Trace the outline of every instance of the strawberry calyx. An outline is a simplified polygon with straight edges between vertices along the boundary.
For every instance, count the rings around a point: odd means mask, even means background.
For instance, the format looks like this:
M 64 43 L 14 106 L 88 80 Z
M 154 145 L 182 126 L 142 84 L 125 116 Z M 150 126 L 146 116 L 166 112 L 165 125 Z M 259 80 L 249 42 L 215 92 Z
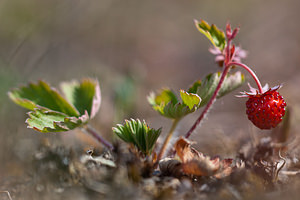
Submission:
M 236 97 L 243 97 L 258 96 L 262 95 L 268 92 L 271 92 L 276 91 L 282 87 L 282 84 L 275 86 L 271 88 L 270 89 L 268 84 L 265 84 L 264 88 L 263 86 L 262 88 L 262 92 L 259 92 L 259 90 L 253 87 L 248 83 L 248 85 L 250 92 L 245 92 L 247 91 L 241 92 L 240 91 L 240 95 L 236 95 Z

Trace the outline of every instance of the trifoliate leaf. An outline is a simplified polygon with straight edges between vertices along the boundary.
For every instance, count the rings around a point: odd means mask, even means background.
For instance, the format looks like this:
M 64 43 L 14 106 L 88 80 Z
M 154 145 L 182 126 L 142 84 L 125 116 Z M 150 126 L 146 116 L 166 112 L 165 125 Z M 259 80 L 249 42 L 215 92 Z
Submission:
M 50 85 L 43 81 L 39 81 L 37 84 L 31 83 L 27 86 L 24 86 L 13 90 L 8 93 L 9 97 L 17 104 L 21 106 L 30 110 L 34 110 L 36 108 L 43 108 L 60 112 L 70 116 L 74 116 L 78 117 L 79 116 L 79 112 L 75 109 L 75 107 L 65 100 L 58 92 L 55 88 L 51 88 Z
M 73 105 L 74 105 L 81 115 L 85 114 L 86 110 L 91 118 L 93 118 L 98 111 L 100 107 L 101 100 L 100 89 L 98 81 L 93 79 L 84 79 L 80 82 L 76 81 L 76 80 L 69 82 L 64 82 L 61 84 L 61 88 L 64 93 L 67 100 Z
M 198 30 L 208 38 L 214 46 L 220 48 L 218 49 L 223 50 L 226 44 L 225 35 L 223 31 L 219 29 L 218 28 L 217 26 L 213 24 L 210 26 L 206 21 L 202 20 L 201 19 L 199 23 L 199 21 L 195 20 L 195 24 Z
M 15 103 L 32 111 L 28 113 L 29 117 L 26 121 L 28 128 L 32 128 L 40 132 L 46 133 L 47 132 L 60 132 L 74 129 L 84 124 L 96 114 L 100 106 L 100 89 L 98 81 L 90 79 L 83 79 L 81 82 L 73 81 L 69 83 L 63 83 L 62 87 L 65 94 L 66 98 L 62 97 L 55 88 L 51 88 L 46 82 L 40 81 L 36 84 L 32 83 L 27 86 L 20 87 L 19 89 L 15 89 L 8 93 L 9 96 Z
M 199 81 L 196 81 L 188 90 L 188 92 L 194 93 L 199 95 L 199 96 L 202 100 L 200 104 L 200 107 L 206 105 L 211 98 L 218 84 L 221 77 L 221 72 L 216 72 L 218 73 L 209 74 L 205 79 L 203 82 Z M 217 96 L 217 98 L 219 98 L 234 90 L 239 87 L 243 84 L 245 80 L 244 75 L 240 72 L 239 71 L 233 74 L 228 74 L 225 79 L 219 92 Z
M 140 151 L 146 155 L 150 155 L 155 145 L 156 141 L 159 136 L 161 132 L 161 128 L 156 130 L 151 128 L 147 125 L 145 121 L 141 122 L 138 118 L 137 120 L 132 119 L 130 120 L 125 120 L 125 122 L 123 125 L 119 124 L 118 123 L 116 127 L 113 127 L 113 132 L 118 136 L 124 141 L 128 143 L 130 143 L 136 146 Z
M 201 99 L 198 95 L 192 94 L 190 94 L 184 91 L 181 91 L 181 95 L 182 101 L 180 103 L 176 96 L 171 90 L 167 89 L 163 89 L 159 94 L 151 93 L 148 97 L 148 101 L 153 108 L 153 109 L 157 111 L 162 115 L 169 118 L 175 119 L 179 119 L 188 114 L 193 112 L 197 109 L 200 104 Z

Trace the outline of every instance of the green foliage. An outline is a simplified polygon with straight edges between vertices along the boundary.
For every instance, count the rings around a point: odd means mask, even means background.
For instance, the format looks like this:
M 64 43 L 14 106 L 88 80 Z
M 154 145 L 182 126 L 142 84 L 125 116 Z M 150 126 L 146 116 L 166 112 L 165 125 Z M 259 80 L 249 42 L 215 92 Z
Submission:
M 79 126 L 87 121 L 89 119 L 83 117 L 79 118 L 73 117 L 69 117 L 62 113 L 50 110 L 38 109 L 34 109 L 36 110 L 28 113 L 29 117 L 26 121 L 27 125 L 28 123 L 28 128 L 33 128 L 33 129 L 43 133 L 54 132 L 59 132 L 71 130 Z
M 113 132 L 119 137 L 126 142 L 135 145 L 140 151 L 146 155 L 150 155 L 161 132 L 161 128 L 156 130 L 151 128 L 147 125 L 145 121 L 141 122 L 138 118 L 137 120 L 132 119 L 130 120 L 125 120 L 125 122 L 123 125 L 119 124 L 118 123 L 116 127 L 113 127 Z
M 181 89 L 180 94 L 182 101 L 180 103 L 176 96 L 171 90 L 167 89 L 163 89 L 160 93 L 156 95 L 157 94 L 151 93 L 148 97 L 148 101 L 153 108 L 153 109 L 157 111 L 162 115 L 169 118 L 175 119 L 179 119 L 190 113 L 194 112 L 199 107 L 201 100 L 201 99 L 197 94 L 193 94 L 186 92 L 182 90 Z
M 100 88 L 98 81 L 90 79 L 84 79 L 79 83 L 78 81 L 64 82 L 61 84 L 61 88 L 64 93 L 66 98 L 71 104 L 75 106 L 75 107 L 81 115 L 84 115 L 86 111 L 87 111 L 90 117 L 93 118 L 97 112 L 99 110 L 101 101 Z
M 196 81 L 188 90 L 189 94 L 190 93 L 198 94 L 201 98 L 202 100 L 200 106 L 201 107 L 207 104 L 216 89 L 221 77 L 221 73 L 217 71 L 217 73 L 210 74 L 206 76 L 204 81 L 203 82 L 199 81 Z M 244 83 L 245 79 L 244 75 L 240 72 L 239 71 L 233 74 L 228 74 L 225 79 L 217 96 L 217 98 L 219 98 L 225 95 L 239 87 Z
M 28 128 L 32 128 L 40 132 L 46 133 L 47 132 L 58 132 L 71 130 L 84 124 L 90 119 L 93 118 L 99 109 L 101 100 L 99 82 L 92 79 L 83 79 L 80 83 L 76 81 L 61 84 L 66 99 L 56 89 L 51 87 L 48 83 L 41 81 L 37 83 L 30 83 L 29 85 L 14 89 L 8 93 L 10 99 L 19 105 L 27 109 L 32 111 L 28 113 L 29 117 L 26 121 Z
M 60 112 L 70 116 L 79 116 L 79 112 L 75 109 L 75 107 L 68 102 L 60 95 L 56 89 L 50 87 L 50 85 L 43 81 L 39 81 L 37 84 L 31 83 L 29 85 L 20 87 L 19 89 L 15 89 L 8 93 L 9 97 L 17 104 L 27 109 L 32 110 L 36 109 L 37 108 L 44 108 Z
M 209 75 L 205 77 L 204 81 L 197 80 L 186 92 L 181 89 L 180 94 L 182 101 L 180 103 L 175 94 L 171 90 L 167 89 L 163 89 L 160 93 L 156 95 L 152 92 L 148 97 L 148 101 L 152 107 L 162 115 L 169 118 L 175 119 L 179 119 L 205 105 L 208 103 L 217 87 L 221 77 L 221 73 L 217 72 Z M 219 98 L 239 87 L 243 84 L 245 80 L 244 75 L 239 72 L 235 72 L 237 73 L 227 75 L 217 96 Z
M 219 48 L 222 51 L 224 48 L 226 44 L 226 41 L 224 32 L 221 30 L 215 25 L 214 24 L 210 25 L 205 21 L 204 20 L 200 20 L 200 22 L 196 20 L 195 19 L 195 24 L 198 30 L 208 38 L 214 46 Z
M 180 90 L 180 94 L 183 104 L 189 107 L 190 110 L 194 110 L 192 109 L 194 108 L 200 104 L 201 100 L 197 94 L 194 94 L 183 91 L 185 90 Z

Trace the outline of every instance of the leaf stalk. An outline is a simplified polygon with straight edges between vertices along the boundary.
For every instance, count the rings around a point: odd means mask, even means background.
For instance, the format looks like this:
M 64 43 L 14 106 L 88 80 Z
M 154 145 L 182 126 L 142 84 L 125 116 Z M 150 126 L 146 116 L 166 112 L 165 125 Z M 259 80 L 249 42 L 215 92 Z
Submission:
M 174 119 L 172 125 L 166 138 L 165 139 L 160 151 L 157 157 L 158 162 L 161 158 L 162 158 L 165 153 L 167 149 L 167 145 L 168 145 L 171 139 L 180 119 Z
M 230 68 L 230 66 L 225 66 L 223 71 L 219 82 L 216 89 L 213 94 L 213 95 L 207 104 L 205 108 L 201 114 L 198 118 L 193 125 L 186 134 L 185 137 L 185 138 L 189 138 L 190 136 L 194 131 L 208 112 L 216 99 L 218 93 L 221 88 L 222 84 L 223 83 L 228 72 Z
M 92 136 L 99 142 L 109 149 L 112 150 L 114 149 L 112 144 L 102 137 L 92 126 L 88 125 L 85 125 L 87 126 L 82 127 L 83 132 L 90 134 Z

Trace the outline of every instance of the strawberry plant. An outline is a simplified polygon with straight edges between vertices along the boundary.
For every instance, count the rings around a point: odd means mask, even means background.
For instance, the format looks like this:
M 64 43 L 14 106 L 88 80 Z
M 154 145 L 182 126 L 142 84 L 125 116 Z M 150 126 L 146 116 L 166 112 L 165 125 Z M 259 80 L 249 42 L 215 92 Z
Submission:
M 251 122 L 260 129 L 269 129 L 274 128 L 283 120 L 286 113 L 286 102 L 278 92 L 281 86 L 269 88 L 267 83 L 263 88 L 255 72 L 241 61 L 246 57 L 246 52 L 232 42 L 239 32 L 239 28 L 232 29 L 228 22 L 225 32 L 214 25 L 210 25 L 203 20 L 199 21 L 195 20 L 195 24 L 200 33 L 207 37 L 212 46 L 209 50 L 215 57 L 215 61 L 222 70 L 205 76 L 202 80 L 196 80 L 188 89 L 176 92 L 168 88 L 164 88 L 157 92 L 151 92 L 147 98 L 151 107 L 162 116 L 172 120 L 172 124 L 160 148 L 156 146 L 158 138 L 161 137 L 162 128 L 157 129 L 151 128 L 144 120 L 134 119 L 127 120 L 122 124 L 118 124 L 112 128 L 112 132 L 127 144 L 131 153 L 135 155 L 134 159 L 123 163 L 128 163 L 128 174 L 132 174 L 133 180 L 138 180 L 139 175 L 152 176 L 154 170 L 159 166 L 160 173 L 178 177 L 210 177 L 221 179 L 229 175 L 235 170 L 248 167 L 270 177 L 274 181 L 285 163 L 279 167 L 279 162 L 275 161 L 273 156 L 276 151 L 281 159 L 280 150 L 268 142 L 257 145 L 255 153 L 246 155 L 238 161 L 232 158 L 222 159 L 218 156 L 210 157 L 203 154 L 192 147 L 188 139 L 195 131 L 209 111 L 216 100 L 240 87 L 245 81 L 245 75 L 238 69 L 242 69 L 250 74 L 258 88 L 256 89 L 250 86 L 250 92 L 242 92 L 238 97 L 248 97 L 246 104 L 246 114 Z M 44 81 L 33 83 L 11 90 L 8 94 L 11 100 L 17 104 L 29 110 L 28 114 L 27 127 L 43 133 L 68 131 L 78 128 L 90 134 L 110 151 L 119 153 L 122 157 L 122 153 L 118 152 L 119 148 L 103 138 L 96 130 L 89 125 L 89 121 L 93 119 L 99 110 L 101 102 L 100 86 L 96 79 L 84 79 L 80 81 L 61 82 L 61 93 Z M 175 152 L 166 150 L 178 125 L 184 117 L 200 110 L 201 112 L 186 134 L 181 135 L 174 145 Z M 116 161 L 121 163 L 121 158 Z M 138 171 L 138 176 L 133 172 Z M 137 162 L 137 166 L 131 164 Z

